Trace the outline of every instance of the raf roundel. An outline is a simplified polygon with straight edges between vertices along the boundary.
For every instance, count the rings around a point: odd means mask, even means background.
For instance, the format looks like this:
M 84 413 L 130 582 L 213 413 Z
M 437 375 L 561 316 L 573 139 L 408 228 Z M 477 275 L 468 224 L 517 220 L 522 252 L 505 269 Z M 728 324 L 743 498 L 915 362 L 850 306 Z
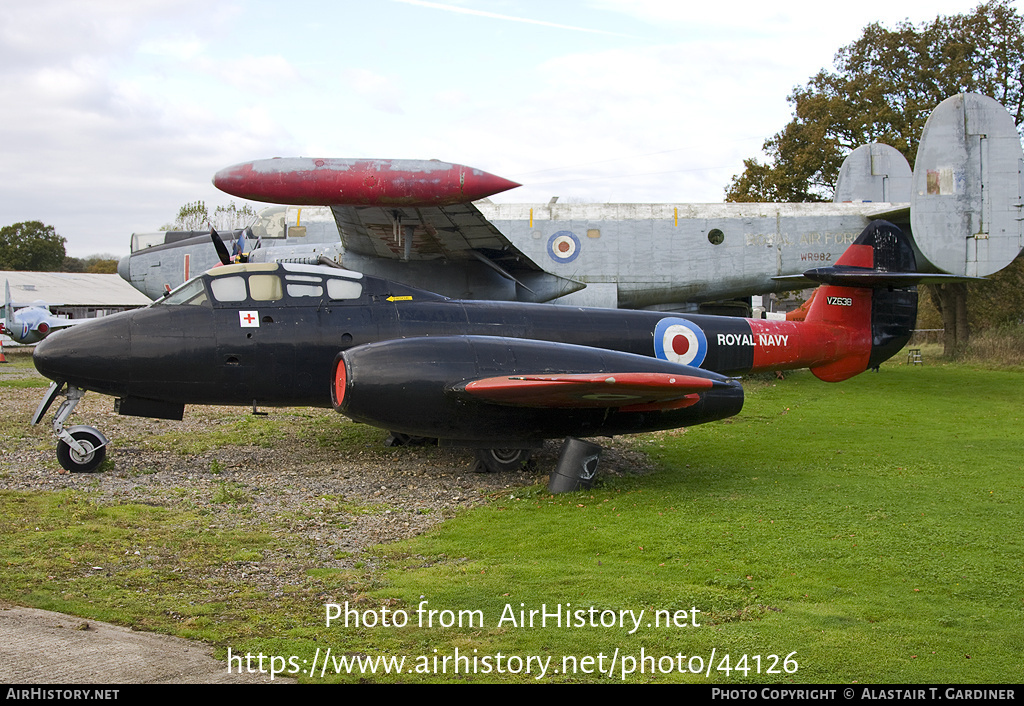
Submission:
M 654 345 L 656 357 L 671 362 L 698 367 L 704 362 L 707 354 L 707 340 L 703 331 L 696 324 L 681 318 L 670 317 L 663 319 L 657 324 L 654 335 Z
M 556 262 L 566 263 L 571 262 L 577 258 L 580 252 L 580 242 L 576 235 L 567 230 L 555 232 L 549 239 L 548 244 L 548 255 Z

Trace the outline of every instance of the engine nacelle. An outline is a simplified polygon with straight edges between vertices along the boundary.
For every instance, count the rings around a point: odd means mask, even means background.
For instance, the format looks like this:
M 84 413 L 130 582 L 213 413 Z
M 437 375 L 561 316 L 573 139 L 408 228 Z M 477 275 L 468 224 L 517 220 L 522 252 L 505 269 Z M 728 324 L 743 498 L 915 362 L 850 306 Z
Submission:
M 715 373 L 640 355 L 554 342 L 482 336 L 400 338 L 356 347 L 337 355 L 331 399 L 336 410 L 354 420 L 413 436 L 433 437 L 468 444 L 539 441 L 546 438 L 606 436 L 688 426 L 736 415 L 742 407 L 743 393 L 739 382 Z M 465 383 L 497 376 L 597 374 L 649 373 L 691 376 L 714 382 L 714 386 L 680 405 L 661 408 L 630 404 L 628 400 L 587 408 L 483 400 L 465 391 Z

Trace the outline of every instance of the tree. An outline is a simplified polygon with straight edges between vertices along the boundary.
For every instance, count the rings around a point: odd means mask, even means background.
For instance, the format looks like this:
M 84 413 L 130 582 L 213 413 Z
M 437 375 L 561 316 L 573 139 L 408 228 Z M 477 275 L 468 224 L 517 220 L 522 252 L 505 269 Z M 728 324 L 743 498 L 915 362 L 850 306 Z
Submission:
M 190 231 L 204 230 L 209 228 L 210 220 L 208 209 L 203 201 L 197 200 L 196 202 L 188 203 L 184 205 L 180 208 L 172 228 L 173 230 Z
M 762 164 L 755 159 L 744 160 L 745 172 L 733 178 L 726 192 L 726 201 L 820 201 L 830 199 L 841 163 L 849 150 L 872 141 L 885 142 L 901 151 L 913 167 L 920 135 L 929 112 L 945 98 L 965 91 L 989 95 L 1003 103 L 1019 127 L 1024 121 L 1024 19 L 1007 0 L 995 0 L 979 5 L 971 14 L 940 17 L 916 27 L 907 21 L 890 30 L 877 23 L 866 26 L 859 40 L 839 50 L 835 58 L 836 73 L 822 70 L 803 87 L 797 87 L 787 100 L 794 106 L 794 117 L 784 129 L 763 143 L 770 162 Z
M 256 211 L 248 204 L 243 204 L 240 208 L 232 201 L 226 206 L 217 206 L 214 213 L 213 225 L 219 230 L 232 230 L 245 227 L 251 224 L 255 219 L 257 215 Z
M 209 209 L 203 201 L 199 200 L 184 205 L 180 208 L 174 223 L 163 226 L 160 230 L 173 230 L 190 231 L 207 230 L 211 227 L 221 230 L 231 230 L 247 226 L 256 218 L 257 213 L 249 204 L 243 204 L 240 208 L 232 200 L 227 206 L 218 205 L 211 216 Z
M 107 256 L 93 256 L 86 259 L 86 272 L 96 274 L 117 274 L 118 259 Z
M 66 240 L 57 234 L 53 226 L 48 226 L 38 221 L 31 221 L 14 224 L 0 229 L 0 270 L 46 271 L 58 271 L 64 261 Z
M 1012 115 L 1019 130 L 1024 120 L 1024 19 L 1008 0 L 994 0 L 978 5 L 972 13 L 937 17 L 934 21 L 917 26 L 903 21 L 892 31 L 876 23 L 867 26 L 858 40 L 840 49 L 835 58 L 835 72 L 822 70 L 804 86 L 796 88 L 787 100 L 794 106 L 794 117 L 784 129 L 766 141 L 763 148 L 770 160 L 763 164 L 752 158 L 744 161 L 744 172 L 734 177 L 726 191 L 726 201 L 829 201 L 844 157 L 851 149 L 869 142 L 884 142 L 901 151 L 913 167 L 922 129 L 930 111 L 945 98 L 965 91 L 986 94 L 1000 101 Z M 967 286 L 946 285 L 934 291 L 947 324 L 946 352 L 949 356 L 967 344 Z
M 991 328 L 996 329 L 1008 326 L 1020 325 L 1024 320 L 1024 255 L 1019 255 L 1016 259 L 1003 269 L 989 277 L 987 282 L 973 283 L 967 284 L 969 303 L 969 313 L 972 323 L 981 328 Z

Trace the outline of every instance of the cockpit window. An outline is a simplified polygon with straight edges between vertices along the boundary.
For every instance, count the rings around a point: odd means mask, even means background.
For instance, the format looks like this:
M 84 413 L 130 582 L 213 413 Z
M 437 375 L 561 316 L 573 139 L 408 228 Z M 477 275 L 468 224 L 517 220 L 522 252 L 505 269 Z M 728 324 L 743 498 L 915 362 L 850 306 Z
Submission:
M 289 296 L 294 298 L 303 297 L 322 297 L 323 293 L 322 278 L 317 276 L 302 275 L 296 274 L 288 274 L 286 277 L 286 289 Z
M 272 274 L 253 274 L 248 277 L 248 296 L 255 301 L 276 301 L 282 299 L 283 291 L 280 277 Z M 246 278 L 239 276 L 219 276 L 210 280 L 213 297 L 219 302 L 240 302 L 246 300 L 247 296 Z
M 216 300 L 222 302 L 237 302 L 246 300 L 246 288 L 244 278 L 239 276 L 232 276 L 228 277 L 219 277 L 211 280 L 211 287 L 212 293 Z
M 282 287 L 280 278 L 276 275 L 251 275 L 249 279 L 249 288 L 252 299 L 258 301 L 276 301 L 282 299 Z
M 287 207 L 280 206 L 263 209 L 257 214 L 257 220 L 251 225 L 251 229 L 254 235 L 258 238 L 265 239 L 269 238 L 274 239 L 282 239 L 286 237 L 287 228 L 286 227 Z
M 183 285 L 163 299 L 157 300 L 156 304 L 163 305 L 206 305 L 208 301 L 206 290 L 201 279 L 195 279 Z

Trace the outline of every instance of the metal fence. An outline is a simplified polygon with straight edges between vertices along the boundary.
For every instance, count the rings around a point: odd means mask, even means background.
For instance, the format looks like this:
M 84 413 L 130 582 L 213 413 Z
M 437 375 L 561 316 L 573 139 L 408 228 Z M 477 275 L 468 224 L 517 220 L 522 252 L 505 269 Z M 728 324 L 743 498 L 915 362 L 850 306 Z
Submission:
M 915 329 L 912 334 L 910 341 L 908 345 L 914 346 L 931 343 L 939 344 L 942 343 L 944 329 Z

